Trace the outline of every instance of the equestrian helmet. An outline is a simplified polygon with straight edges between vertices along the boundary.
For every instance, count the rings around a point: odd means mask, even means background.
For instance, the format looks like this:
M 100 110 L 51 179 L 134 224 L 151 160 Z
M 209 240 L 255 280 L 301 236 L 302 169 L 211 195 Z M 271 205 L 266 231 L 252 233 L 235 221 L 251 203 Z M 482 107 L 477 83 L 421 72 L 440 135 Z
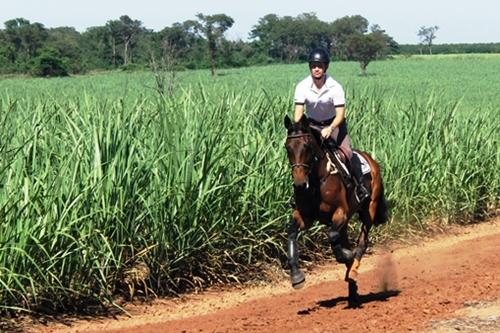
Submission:
M 328 53 L 325 49 L 321 48 L 315 48 L 309 53 L 308 60 L 309 63 L 316 62 L 324 63 L 328 65 L 330 61 L 330 58 Z

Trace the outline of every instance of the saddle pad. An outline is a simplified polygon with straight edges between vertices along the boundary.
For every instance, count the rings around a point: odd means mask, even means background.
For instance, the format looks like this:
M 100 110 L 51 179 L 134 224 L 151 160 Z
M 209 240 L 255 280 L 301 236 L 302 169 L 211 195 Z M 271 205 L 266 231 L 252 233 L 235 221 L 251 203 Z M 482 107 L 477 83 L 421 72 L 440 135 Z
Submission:
M 358 159 L 354 158 L 352 160 L 353 163 L 359 163 L 361 167 L 362 175 L 367 174 L 371 172 L 371 169 L 369 164 L 365 158 L 359 153 L 355 151 L 353 151 L 353 154 L 355 154 L 357 158 Z

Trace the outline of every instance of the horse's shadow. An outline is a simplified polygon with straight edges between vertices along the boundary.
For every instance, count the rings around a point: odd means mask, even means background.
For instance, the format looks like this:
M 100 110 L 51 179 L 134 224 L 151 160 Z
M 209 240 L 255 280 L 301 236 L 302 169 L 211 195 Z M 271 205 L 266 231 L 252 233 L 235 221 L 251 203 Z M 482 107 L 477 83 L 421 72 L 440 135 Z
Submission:
M 345 309 L 362 308 L 364 304 L 376 301 L 387 301 L 389 298 L 398 296 L 402 292 L 399 290 L 390 290 L 386 291 L 382 291 L 375 293 L 371 293 L 364 295 L 358 295 L 355 303 L 346 296 L 337 297 L 332 299 L 326 300 L 318 301 L 314 307 L 298 311 L 298 314 L 302 315 L 309 314 L 321 308 L 332 308 L 340 304 L 346 304 Z
M 387 301 L 389 298 L 397 296 L 402 292 L 398 290 L 387 290 L 389 291 L 384 291 L 362 295 L 358 295 L 357 301 L 354 305 L 348 297 L 338 297 L 333 299 L 320 301 L 317 303 L 320 307 L 327 308 L 331 308 L 336 306 L 340 303 L 347 302 L 348 304 L 346 308 L 361 308 L 363 304 L 375 301 Z

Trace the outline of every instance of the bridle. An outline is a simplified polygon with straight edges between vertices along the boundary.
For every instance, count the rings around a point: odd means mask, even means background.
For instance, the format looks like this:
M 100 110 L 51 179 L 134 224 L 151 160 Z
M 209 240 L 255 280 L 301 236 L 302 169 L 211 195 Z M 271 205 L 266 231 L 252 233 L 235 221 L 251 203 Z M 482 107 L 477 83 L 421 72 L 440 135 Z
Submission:
M 307 171 L 309 174 L 312 170 L 312 168 L 310 164 L 304 163 L 292 163 L 291 166 L 292 170 L 296 168 L 300 168 L 301 167 L 305 169 L 307 169 Z M 312 137 L 314 136 L 310 133 L 304 132 L 305 133 L 292 134 L 287 136 L 287 139 L 294 138 L 308 137 Z M 317 155 L 315 154 L 313 158 L 313 161 L 317 161 L 318 159 Z

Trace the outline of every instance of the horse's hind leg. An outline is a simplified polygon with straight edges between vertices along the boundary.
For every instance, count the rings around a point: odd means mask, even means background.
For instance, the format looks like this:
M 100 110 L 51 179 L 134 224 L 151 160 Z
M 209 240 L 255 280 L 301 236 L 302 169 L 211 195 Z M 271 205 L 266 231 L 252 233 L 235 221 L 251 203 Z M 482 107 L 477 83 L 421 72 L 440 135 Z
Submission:
M 347 265 L 347 269 L 345 279 L 348 283 L 349 287 L 348 306 L 352 308 L 359 307 L 361 303 L 359 297 L 357 290 L 357 281 L 358 271 L 363 254 L 365 253 L 368 245 L 368 236 L 372 223 L 368 215 L 360 211 L 360 217 L 363 223 L 360 234 L 358 238 L 357 245 L 353 252 L 353 259 L 351 263 Z
M 368 245 L 368 238 L 369 232 L 373 223 L 377 203 L 375 201 L 371 201 L 369 205 L 368 209 L 362 209 L 359 213 L 362 224 L 361 230 L 357 241 L 357 245 L 353 252 L 353 261 L 346 274 L 346 281 L 355 281 L 357 277 L 361 259 L 365 253 L 367 249 Z
M 288 262 L 290 269 L 290 276 L 293 288 L 298 289 L 303 287 L 305 281 L 305 277 L 303 272 L 299 268 L 299 253 L 298 249 L 297 238 L 299 231 L 299 226 L 295 218 L 295 213 L 293 218 L 288 228 L 287 251 Z

